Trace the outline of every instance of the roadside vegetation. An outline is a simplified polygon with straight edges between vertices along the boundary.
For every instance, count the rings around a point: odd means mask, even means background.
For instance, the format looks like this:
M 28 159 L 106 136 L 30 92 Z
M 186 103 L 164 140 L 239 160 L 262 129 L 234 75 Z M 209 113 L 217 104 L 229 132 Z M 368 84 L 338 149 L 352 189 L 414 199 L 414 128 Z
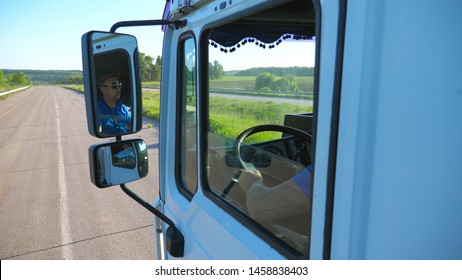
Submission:
M 155 120 L 159 120 L 160 118 L 160 90 L 143 90 L 142 99 L 143 110 L 143 114 L 147 117 Z
M 32 83 L 29 78 L 25 75 L 25 73 L 21 71 L 11 72 L 6 72 L 9 74 L 5 74 L 1 69 L 0 71 L 0 93 L 3 92 L 26 86 L 28 86 L 32 85 Z
M 84 92 L 84 86 L 82 85 L 78 85 L 75 84 L 71 85 L 61 85 L 62 87 L 70 89 L 78 92 L 83 94 Z
M 209 101 L 210 115 L 210 131 L 234 139 L 242 132 L 248 128 L 257 125 L 266 124 L 270 123 L 283 125 L 284 117 L 287 114 L 313 111 L 305 106 L 289 104 L 287 103 L 283 104 L 270 101 L 266 102 L 252 101 L 215 97 L 211 97 Z M 249 140 L 252 142 L 257 142 L 274 139 L 275 133 L 260 133 L 253 136 Z M 237 119 L 241 120 L 238 122 L 234 121 Z
M 250 127 L 255 125 L 269 123 L 283 124 L 285 114 L 305 112 L 311 112 L 313 108 L 307 108 L 306 106 L 289 104 L 287 103 L 282 106 L 278 103 L 270 101 L 266 102 L 259 102 L 227 98 L 222 98 L 218 96 L 211 96 L 209 100 L 210 104 L 209 107 L 210 131 L 216 133 L 235 139 L 241 132 Z M 160 90 L 143 91 L 143 113 L 148 117 L 158 120 L 160 115 Z M 250 141 L 263 141 L 274 137 L 274 135 L 261 133 L 254 136 Z M 237 77 L 233 77 L 234 84 L 241 84 L 241 82 Z M 225 82 L 232 86 L 228 78 L 224 78 Z M 235 119 L 240 119 L 240 122 L 236 122 Z M 249 80 L 245 77 L 244 81 Z M 220 83 L 220 81 L 215 82 Z
M 259 124 L 272 123 L 283 124 L 285 114 L 305 112 L 311 112 L 313 108 L 308 108 L 303 105 L 284 104 L 273 102 L 260 102 L 244 100 L 237 98 L 220 98 L 219 94 L 226 94 L 258 96 L 313 99 L 313 80 L 314 68 L 300 67 L 292 67 L 282 68 L 278 67 L 260 68 L 254 68 L 242 71 L 235 71 L 231 73 L 225 73 L 219 61 L 209 62 L 209 73 L 210 77 L 209 84 L 210 92 L 215 94 L 209 98 L 210 106 L 210 131 L 235 139 L 240 133 L 249 127 Z M 149 90 L 143 90 L 143 112 L 145 116 L 158 120 L 160 116 L 160 81 L 144 81 L 142 87 Z M 254 135 L 250 141 L 263 141 L 274 137 L 274 133 L 262 133 Z M 240 123 L 234 120 L 241 119 Z
M 282 124 L 285 114 L 305 112 L 309 112 L 313 109 L 301 105 L 283 104 L 270 101 L 264 102 L 260 102 L 228 98 L 223 98 L 218 95 L 210 97 L 210 131 L 216 133 L 235 139 L 241 132 L 250 127 L 258 124 L 273 123 Z M 312 77 L 304 78 L 297 77 L 293 80 L 298 88 L 304 88 L 311 91 L 309 93 L 300 91 L 289 94 L 279 92 L 276 90 L 256 90 L 255 87 L 257 77 L 245 76 L 225 76 L 219 79 L 210 81 L 210 88 L 214 93 L 219 92 L 224 94 L 249 95 L 288 97 L 310 98 L 312 95 Z M 160 120 L 160 82 L 153 81 L 142 83 L 143 91 L 142 90 L 143 114 L 147 117 L 156 120 Z M 275 137 L 275 133 L 261 133 L 253 136 L 249 141 L 264 141 Z M 83 85 L 62 85 L 65 87 L 83 93 Z M 245 120 L 235 123 L 235 119 Z

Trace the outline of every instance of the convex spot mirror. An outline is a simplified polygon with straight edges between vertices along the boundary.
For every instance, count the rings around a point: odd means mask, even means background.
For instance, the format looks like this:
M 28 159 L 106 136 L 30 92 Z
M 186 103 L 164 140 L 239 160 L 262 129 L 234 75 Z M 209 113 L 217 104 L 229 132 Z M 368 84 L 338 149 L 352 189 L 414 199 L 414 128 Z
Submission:
M 115 137 L 135 133 L 141 130 L 142 123 L 141 98 L 141 88 L 139 70 L 139 55 L 136 37 L 130 35 L 96 31 L 92 31 L 82 35 L 82 50 L 84 85 L 88 128 L 90 134 L 98 138 Z
M 145 177 L 148 173 L 148 159 L 147 146 L 143 140 L 124 140 L 126 141 L 121 141 L 99 144 L 92 145 L 89 150 L 90 166 L 90 172 L 91 180 L 97 187 L 102 188 L 123 184 Z

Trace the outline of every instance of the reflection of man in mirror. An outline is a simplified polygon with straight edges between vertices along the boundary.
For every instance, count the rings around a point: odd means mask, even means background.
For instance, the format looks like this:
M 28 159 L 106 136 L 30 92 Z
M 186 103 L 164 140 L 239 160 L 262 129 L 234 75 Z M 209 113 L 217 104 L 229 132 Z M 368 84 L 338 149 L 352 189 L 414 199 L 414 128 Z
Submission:
M 122 86 L 120 74 L 116 73 L 105 75 L 98 80 L 98 84 L 101 94 L 101 98 L 98 103 L 98 129 L 100 133 L 107 135 L 118 135 L 127 133 L 128 125 L 131 118 L 131 113 L 130 108 L 118 101 L 120 100 L 121 94 L 121 88 Z

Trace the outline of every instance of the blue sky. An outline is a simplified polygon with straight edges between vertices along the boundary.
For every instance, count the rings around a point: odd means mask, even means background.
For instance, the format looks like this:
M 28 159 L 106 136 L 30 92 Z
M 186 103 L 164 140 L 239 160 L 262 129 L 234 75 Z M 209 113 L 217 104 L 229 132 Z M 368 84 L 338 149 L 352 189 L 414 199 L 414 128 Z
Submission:
M 0 0 L 0 69 L 29 69 L 52 70 L 82 70 L 81 45 L 81 37 L 84 33 L 94 30 L 108 31 L 113 24 L 119 21 L 157 19 L 162 18 L 165 0 L 132 0 L 128 1 L 104 0 Z M 285 47 L 264 51 L 271 52 L 271 57 L 280 59 L 270 59 L 265 55 L 260 55 L 261 51 L 260 47 L 251 46 L 241 49 L 233 55 L 219 56 L 219 61 L 224 67 L 225 71 L 246 69 L 258 66 L 314 66 L 314 43 L 310 45 L 309 50 L 310 55 L 305 56 L 306 60 L 300 59 L 299 54 L 307 53 L 306 44 L 304 50 L 299 44 L 291 42 L 284 42 Z M 137 37 L 140 52 L 145 53 L 155 58 L 162 53 L 162 47 L 163 33 L 158 25 L 151 27 L 133 27 L 119 28 L 116 32 L 132 34 Z M 214 60 L 214 53 L 212 49 L 210 60 Z
M 118 21 L 131 20 L 160 19 L 162 16 L 165 0 L 133 0 L 127 1 L 99 0 L 1 0 L 0 9 L 0 69 L 31 69 L 54 70 L 82 70 L 81 47 L 81 36 L 85 33 L 92 30 L 99 30 L 108 31 L 113 24 Z M 155 57 L 161 55 L 162 39 L 163 34 L 159 26 L 153 27 L 120 28 L 117 32 L 133 34 L 137 37 L 140 51 Z

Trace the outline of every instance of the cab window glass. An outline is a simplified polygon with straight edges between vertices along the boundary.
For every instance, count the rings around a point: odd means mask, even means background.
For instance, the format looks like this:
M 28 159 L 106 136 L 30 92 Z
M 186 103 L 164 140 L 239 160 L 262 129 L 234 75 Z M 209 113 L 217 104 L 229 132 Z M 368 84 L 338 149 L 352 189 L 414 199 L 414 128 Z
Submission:
M 313 164 L 311 140 L 312 135 L 314 74 L 315 66 L 315 18 L 314 9 L 310 1 L 293 1 L 212 29 L 209 34 L 208 99 L 207 129 L 206 188 L 217 203 L 223 204 L 239 212 L 238 216 L 257 225 L 254 230 L 269 237 L 269 239 L 298 254 L 307 255 L 309 250 L 311 210 L 311 172 Z
M 177 133 L 178 137 L 177 144 L 177 158 L 182 159 L 176 161 L 177 167 L 177 177 L 180 181 L 178 185 L 180 186 L 180 190 L 190 199 L 197 189 L 197 156 L 196 119 L 196 95 L 197 91 L 196 82 L 197 71 L 196 64 L 196 54 L 195 41 L 193 37 L 189 36 L 182 40 L 179 50 L 179 56 L 178 60 L 180 64 L 179 68 L 181 72 L 179 76 L 178 91 L 177 90 L 179 107 L 178 114 Z

